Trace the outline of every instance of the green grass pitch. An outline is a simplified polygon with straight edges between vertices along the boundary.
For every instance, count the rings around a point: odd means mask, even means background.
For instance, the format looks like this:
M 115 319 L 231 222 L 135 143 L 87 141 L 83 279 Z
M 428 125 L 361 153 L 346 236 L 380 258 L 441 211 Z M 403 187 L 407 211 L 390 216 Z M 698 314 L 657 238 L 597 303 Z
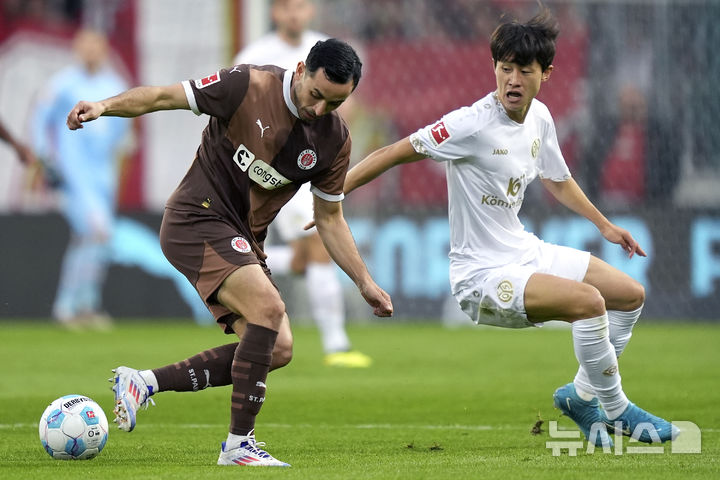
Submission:
M 157 405 L 139 413 L 137 428 L 130 434 L 115 429 L 112 422 L 108 444 L 97 458 L 87 461 L 55 461 L 46 454 L 38 441 L 37 422 L 47 403 L 64 394 L 81 393 L 96 399 L 111 420 L 113 399 L 107 380 L 113 367 L 124 364 L 138 368 L 152 368 L 180 360 L 209 347 L 234 340 L 213 327 L 201 328 L 183 321 L 146 322 L 122 322 L 110 333 L 68 332 L 44 322 L 0 322 L 0 477 L 4 479 L 227 478 L 342 479 L 560 479 L 607 478 L 613 479 L 720 478 L 720 324 L 640 324 L 620 363 L 625 390 L 633 402 L 669 420 L 695 422 L 703 432 L 701 454 L 675 454 L 667 443 L 660 453 L 628 453 L 628 448 L 639 445 L 625 441 L 618 454 L 579 450 L 576 456 L 554 456 L 548 446 L 550 421 L 557 421 L 561 429 L 573 429 L 574 424 L 551 407 L 553 389 L 573 379 L 576 367 L 569 330 L 548 328 L 514 331 L 490 328 L 447 329 L 429 324 L 376 323 L 349 329 L 355 347 L 373 356 L 375 365 L 362 371 L 322 367 L 318 334 L 313 327 L 295 328 L 295 358 L 290 365 L 269 375 L 267 400 L 258 420 L 256 434 L 272 455 L 293 465 L 289 470 L 215 466 L 220 444 L 228 432 L 230 387 L 212 388 L 198 393 L 160 393 L 154 397 Z M 543 432 L 534 436 L 530 431 L 540 417 Z

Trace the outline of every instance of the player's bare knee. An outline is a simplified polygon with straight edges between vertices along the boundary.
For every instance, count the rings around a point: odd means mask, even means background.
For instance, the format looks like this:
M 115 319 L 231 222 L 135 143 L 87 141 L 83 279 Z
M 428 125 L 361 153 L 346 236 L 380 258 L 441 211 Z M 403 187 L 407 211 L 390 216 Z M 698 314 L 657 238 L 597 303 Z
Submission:
M 578 305 L 578 310 L 575 315 L 577 319 L 582 319 L 598 317 L 604 314 L 606 310 L 605 300 L 597 288 L 589 285 L 585 285 L 583 291 L 580 293 L 581 297 L 581 301 Z
M 271 369 L 275 369 L 283 367 L 290 363 L 293 355 L 293 343 L 292 338 L 282 338 L 279 336 L 275 344 L 272 354 L 272 358 Z
M 644 304 L 646 296 L 644 286 L 638 282 L 633 281 L 629 288 L 628 287 L 629 301 L 627 307 L 627 311 L 634 310 L 639 308 Z
M 278 297 L 273 299 L 264 301 L 261 299 L 258 300 L 259 304 L 257 310 L 257 321 L 262 324 L 269 325 L 275 330 L 279 329 L 285 314 L 285 303 Z

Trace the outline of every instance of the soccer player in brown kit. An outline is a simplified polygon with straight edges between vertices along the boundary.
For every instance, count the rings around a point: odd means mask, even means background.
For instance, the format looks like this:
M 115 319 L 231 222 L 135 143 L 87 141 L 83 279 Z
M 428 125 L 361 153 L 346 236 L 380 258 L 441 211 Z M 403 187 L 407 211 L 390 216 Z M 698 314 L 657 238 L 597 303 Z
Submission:
M 303 182 L 311 182 L 314 199 L 314 215 L 318 231 L 333 260 L 349 275 L 377 316 L 384 317 L 392 315 L 391 298 L 374 282 L 361 258 L 342 213 L 343 183 L 348 166 L 351 142 L 347 127 L 335 110 L 353 92 L 360 78 L 362 65 L 354 49 L 342 41 L 331 39 L 317 43 L 294 71 L 272 66 L 237 65 L 200 79 L 162 87 L 141 86 L 98 102 L 80 101 L 68 115 L 67 126 L 73 130 L 103 115 L 133 117 L 160 110 L 185 109 L 211 116 L 194 161 L 186 175 L 167 203 L 160 234 L 162 247 L 170 262 L 191 280 L 224 331 L 238 336 L 240 342 L 209 349 L 183 361 L 152 370 L 138 370 L 122 366 L 114 369 L 115 420 L 121 430 L 131 431 L 135 426 L 137 409 L 147 406 L 151 396 L 160 391 L 195 391 L 211 386 L 232 385 L 230 431 L 219 455 L 218 465 L 288 466 L 258 447 L 254 435 L 255 419 L 265 399 L 267 372 L 286 365 L 292 357 L 292 335 L 284 303 L 270 277 L 262 248 L 268 225 Z

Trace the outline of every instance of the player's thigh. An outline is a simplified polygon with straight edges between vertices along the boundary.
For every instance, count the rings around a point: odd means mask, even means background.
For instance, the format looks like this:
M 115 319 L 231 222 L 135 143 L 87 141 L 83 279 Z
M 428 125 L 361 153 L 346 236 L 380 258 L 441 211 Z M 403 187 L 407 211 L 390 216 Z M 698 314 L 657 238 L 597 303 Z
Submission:
M 257 264 L 250 264 L 239 267 L 224 279 L 217 291 L 216 296 L 217 301 L 230 310 L 245 318 L 248 322 L 257 324 L 276 331 L 280 328 L 285 311 L 285 306 L 276 287 L 270 280 L 261 266 Z
M 597 289 L 591 285 L 573 280 L 545 273 L 534 273 L 529 278 L 524 291 L 524 303 L 527 316 L 530 321 L 535 323 L 553 320 L 558 320 L 571 322 L 580 319 L 591 318 L 602 315 L 605 311 L 604 300 Z
M 590 261 L 586 275 L 583 281 L 591 285 L 598 289 L 605 300 L 607 309 L 627 311 L 636 309 L 643 305 L 645 298 L 645 293 L 644 286 L 625 273 L 619 270 L 600 259 L 592 255 Z

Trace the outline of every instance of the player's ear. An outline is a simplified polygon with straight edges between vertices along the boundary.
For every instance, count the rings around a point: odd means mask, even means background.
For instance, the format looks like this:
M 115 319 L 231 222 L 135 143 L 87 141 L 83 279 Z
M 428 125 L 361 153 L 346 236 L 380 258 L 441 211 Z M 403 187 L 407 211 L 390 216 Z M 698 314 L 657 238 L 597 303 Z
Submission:
M 300 82 L 301 82 L 306 69 L 304 62 L 300 61 L 297 65 L 295 71 L 293 75 L 293 83 Z
M 549 65 L 542 73 L 542 80 L 543 82 L 549 80 L 551 74 L 553 70 L 553 65 Z

